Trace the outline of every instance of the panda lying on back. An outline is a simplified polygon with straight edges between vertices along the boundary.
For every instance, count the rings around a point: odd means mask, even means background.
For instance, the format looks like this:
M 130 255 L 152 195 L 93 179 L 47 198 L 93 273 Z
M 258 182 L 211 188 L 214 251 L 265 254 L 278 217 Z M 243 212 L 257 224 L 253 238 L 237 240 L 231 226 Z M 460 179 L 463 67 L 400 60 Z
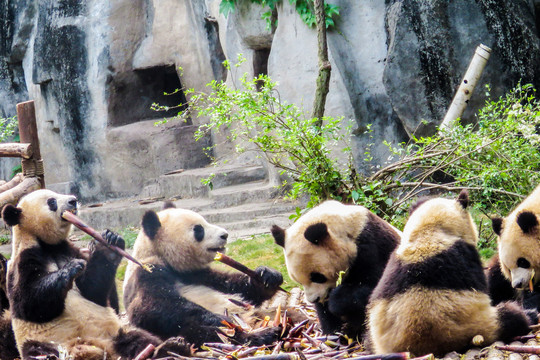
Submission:
M 467 192 L 462 192 L 456 200 L 437 198 L 417 203 L 406 223 L 400 245 L 392 255 L 379 283 L 373 292 L 368 309 L 368 324 L 371 341 L 376 352 L 383 353 L 408 351 L 418 356 L 430 353 L 440 356 L 451 351 L 460 351 L 469 346 L 476 335 L 482 335 L 487 345 L 499 339 L 505 341 L 529 332 L 529 320 L 522 308 L 515 303 L 503 303 L 496 308 L 491 305 L 482 264 L 476 248 L 477 230 L 467 209 L 469 200 Z
M 360 336 L 364 333 L 365 310 L 370 294 L 381 276 L 390 254 L 398 244 L 400 239 L 399 231 L 364 207 L 356 205 L 346 205 L 333 200 L 325 202 L 306 213 L 286 230 L 274 225 L 271 230 L 277 244 L 283 247 L 288 271 L 292 279 L 304 285 L 306 300 L 315 304 L 321 327 L 324 333 L 343 331 L 351 336 Z M 341 272 L 345 272 L 340 285 L 336 284 Z
M 504 301 L 516 299 L 522 297 L 524 308 L 534 311 L 540 311 L 540 245 L 539 241 L 540 227 L 539 221 L 540 211 L 540 185 L 531 194 L 504 219 L 496 217 L 491 220 L 494 231 L 498 236 L 498 255 L 493 258 L 488 267 L 488 275 L 490 294 L 494 304 Z M 529 289 L 531 282 L 533 286 L 533 292 Z
M 1 215 L 8 225 L 13 226 L 12 255 L 8 268 L 7 288 L 12 318 L 12 324 L 19 352 L 24 359 L 39 355 L 48 355 L 57 351 L 49 342 L 64 346 L 75 359 L 104 359 L 105 352 L 114 359 L 132 359 L 149 344 L 160 345 L 161 340 L 142 330 L 123 327 L 114 310 L 107 305 L 120 257 L 99 243 L 88 258 L 67 240 L 72 225 L 60 217 L 63 211 L 77 212 L 77 199 L 73 196 L 58 194 L 48 190 L 37 190 L 23 197 L 18 206 L 6 205 Z M 123 248 L 124 240 L 112 232 L 106 232 L 105 237 L 109 243 Z M 190 352 L 183 342 L 176 348 L 185 354 Z M 171 346 L 177 344 L 173 339 Z
M 166 209 L 159 212 L 147 211 L 142 218 L 142 228 L 134 245 L 134 256 L 140 261 L 153 265 L 153 271 L 149 273 L 128 263 L 124 285 L 124 303 L 131 323 L 163 338 L 174 336 L 183 336 L 188 342 L 200 345 L 205 342 L 221 342 L 219 335 L 224 320 L 232 321 L 223 314 L 244 314 L 246 310 L 239 302 L 245 302 L 257 306 L 274 295 L 283 281 L 282 275 L 275 270 L 262 266 L 254 270 L 262 276 L 264 283 L 253 282 L 246 275 L 221 272 L 210 267 L 217 252 L 223 252 L 228 238 L 228 233 L 220 227 L 210 224 L 200 215 L 192 211 L 174 208 L 173 203 L 166 203 Z M 259 332 L 250 334 L 237 332 L 232 340 L 239 343 L 270 344 L 277 338 L 279 328 L 270 328 L 265 332 Z

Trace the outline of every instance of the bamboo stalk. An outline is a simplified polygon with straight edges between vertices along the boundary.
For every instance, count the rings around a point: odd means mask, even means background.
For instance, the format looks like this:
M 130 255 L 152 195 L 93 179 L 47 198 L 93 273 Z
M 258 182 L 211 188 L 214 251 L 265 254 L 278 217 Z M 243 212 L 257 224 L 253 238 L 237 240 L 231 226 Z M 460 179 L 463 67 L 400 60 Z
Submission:
M 540 355 L 540 346 L 514 345 L 503 345 L 499 346 L 495 346 L 496 349 L 501 350 L 514 352 L 521 353 L 533 354 Z
M 62 214 L 62 218 L 74 225 L 78 228 L 86 233 L 119 255 L 133 262 L 138 265 L 146 271 L 152 272 L 152 267 L 148 264 L 143 264 L 133 257 L 128 253 L 124 250 L 116 246 L 110 245 L 101 235 L 101 234 L 86 224 L 78 217 L 72 213 L 68 211 L 64 211 Z
M 155 346 L 152 344 L 148 344 L 148 346 L 136 356 L 134 360 L 145 360 L 151 357 L 153 354 L 155 350 Z
M 258 273 L 239 262 L 224 254 L 219 252 L 217 252 L 213 260 L 219 261 L 245 274 L 252 279 L 261 283 L 263 283 L 263 279 Z M 280 286 L 279 290 L 286 292 L 288 292 Z
M 410 359 L 410 353 L 408 352 L 400 352 L 396 353 L 381 354 L 367 355 L 355 357 L 351 357 L 347 359 L 349 360 L 406 360 Z

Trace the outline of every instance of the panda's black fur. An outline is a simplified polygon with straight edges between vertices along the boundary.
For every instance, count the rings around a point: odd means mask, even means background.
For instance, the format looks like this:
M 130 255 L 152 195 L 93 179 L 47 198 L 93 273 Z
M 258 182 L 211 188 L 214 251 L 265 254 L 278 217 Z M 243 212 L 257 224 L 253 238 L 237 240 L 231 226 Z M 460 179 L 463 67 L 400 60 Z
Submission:
M 487 271 L 490 295 L 494 304 L 509 300 L 518 300 L 522 302 L 523 306 L 531 312 L 540 312 L 540 254 L 538 241 L 540 230 L 538 216 L 540 216 L 540 185 L 509 214 L 504 218 L 492 217 L 492 227 L 498 238 L 498 254 L 490 260 Z
M 228 234 L 224 229 L 208 223 L 197 213 L 187 210 L 175 208 L 168 203 L 165 209 L 157 213 L 153 211 L 146 212 L 142 220 L 142 228 L 134 246 L 134 254 L 140 261 L 151 264 L 153 268 L 152 273 L 129 264 L 124 285 L 124 303 L 131 323 L 163 338 L 174 336 L 183 336 L 188 342 L 198 345 L 207 342 L 221 342 L 220 334 L 225 320 L 232 321 L 224 315 L 225 309 L 231 314 L 236 312 L 245 313 L 245 309 L 238 305 L 238 300 L 257 307 L 275 294 L 283 280 L 281 274 L 275 270 L 262 266 L 254 270 L 262 276 L 263 282 L 252 281 L 245 274 L 219 271 L 210 267 L 216 253 L 224 251 Z M 279 328 L 271 328 L 267 331 L 254 334 L 237 332 L 231 341 L 240 343 L 269 344 L 277 339 Z
M 65 347 L 74 359 L 103 359 L 105 353 L 114 358 L 132 359 L 149 344 L 160 345 L 162 341 L 148 332 L 137 329 L 124 327 L 113 309 L 108 306 L 117 268 L 121 258 L 102 244 L 97 243 L 88 256 L 66 239 L 72 226 L 60 216 L 64 211 L 77 212 L 77 199 L 73 196 L 63 195 L 47 190 L 37 190 L 23 197 L 18 206 L 6 205 L 2 212 L 2 217 L 7 224 L 13 227 L 12 256 L 8 266 L 7 289 L 13 329 L 18 349 L 24 359 L 40 355 L 55 355 L 56 344 Z M 108 230 L 103 235 L 109 244 L 124 248 L 124 240 Z M 185 354 L 190 352 L 183 343 L 178 349 Z
M 271 230 L 277 244 L 283 247 L 290 277 L 304 286 L 307 300 L 315 305 L 321 328 L 324 333 L 342 331 L 353 337 L 361 336 L 365 330 L 365 311 L 369 296 L 377 284 L 391 253 L 399 243 L 400 232 L 364 207 L 356 205 L 345 205 L 335 201 L 326 201 L 303 215 L 289 228 L 285 230 L 275 225 Z M 341 284 L 335 285 L 341 272 L 345 272 L 341 280 Z
M 474 336 L 482 335 L 486 346 L 496 340 L 510 341 L 513 337 L 528 333 L 530 323 L 526 313 L 516 302 L 501 303 L 497 308 L 491 306 L 486 278 L 480 258 L 476 249 L 477 231 L 470 215 L 466 209 L 469 201 L 467 192 L 461 192 L 457 200 L 435 198 L 424 201 L 414 209 L 403 231 L 402 242 L 392 255 L 381 279 L 371 296 L 368 313 L 368 325 L 371 344 L 375 352 L 380 353 L 408 351 L 418 356 L 430 353 L 441 356 L 450 351 L 461 351 L 471 345 Z
M 5 360 L 11 360 L 19 357 L 19 353 L 17 349 L 14 335 L 11 323 L 11 317 L 9 311 L 9 304 L 7 296 L 6 280 L 7 270 L 7 259 L 0 253 L 0 359 Z

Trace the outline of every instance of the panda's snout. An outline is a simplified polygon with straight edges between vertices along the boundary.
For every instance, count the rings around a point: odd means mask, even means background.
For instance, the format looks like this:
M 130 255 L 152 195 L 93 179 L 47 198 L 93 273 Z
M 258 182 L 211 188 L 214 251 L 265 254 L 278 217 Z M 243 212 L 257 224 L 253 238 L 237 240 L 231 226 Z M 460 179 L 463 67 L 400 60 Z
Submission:
M 533 273 L 532 273 L 531 269 L 519 268 L 519 267 L 515 269 L 510 271 L 511 273 L 511 283 L 513 288 L 520 289 L 527 287 L 532 278 Z
M 225 232 L 221 235 L 220 234 L 220 238 L 226 242 L 228 238 L 228 234 L 229 233 Z

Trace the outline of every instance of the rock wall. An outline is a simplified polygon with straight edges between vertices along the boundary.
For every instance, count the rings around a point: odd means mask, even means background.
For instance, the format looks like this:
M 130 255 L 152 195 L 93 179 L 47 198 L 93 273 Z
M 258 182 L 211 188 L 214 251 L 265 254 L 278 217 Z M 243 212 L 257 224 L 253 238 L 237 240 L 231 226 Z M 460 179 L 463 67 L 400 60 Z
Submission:
M 257 161 L 253 156 L 236 157 L 224 133 L 213 134 L 198 143 L 192 139 L 193 130 L 205 119 L 192 118 L 186 122 L 170 121 L 166 126 L 154 127 L 154 121 L 177 114 L 178 108 L 158 113 L 149 108 L 154 101 L 170 107 L 185 101 L 184 93 L 164 94 L 182 88 L 205 89 L 205 84 L 214 79 L 225 80 L 230 84 L 244 72 L 254 75 L 265 72 L 278 81 L 281 99 L 302 105 L 308 113 L 311 109 L 317 72 L 316 33 L 302 22 L 287 0 L 276 10 L 277 26 L 269 30 L 260 16 L 262 9 L 256 5 L 241 5 L 226 18 L 218 12 L 220 0 L 84 0 L 0 0 L 0 21 L 4 24 L 0 36 L 0 118 L 14 115 L 16 102 L 35 99 L 47 186 L 59 191 L 74 192 L 87 201 L 136 195 L 157 177 L 172 170 L 202 167 L 210 163 L 202 149 L 212 143 L 218 144 L 215 155 L 241 163 Z M 364 150 L 370 145 L 376 164 L 383 164 L 388 155 L 382 141 L 406 141 L 411 134 L 429 134 L 439 124 L 478 44 L 483 43 L 494 50 L 478 86 L 490 83 L 495 96 L 501 95 L 520 80 L 540 87 L 539 0 L 499 0 L 328 0 L 342 8 L 336 29 L 327 35 L 333 74 L 325 114 L 343 117 L 355 127 L 352 143 L 359 170 L 370 171 L 363 161 Z M 485 101 L 482 89 L 476 91 L 464 116 L 464 121 L 473 121 L 475 112 Z M 235 62 L 240 52 L 248 60 L 229 75 L 220 63 L 225 59 Z M 2 159 L 0 177 L 7 178 L 16 161 Z M 368 124 L 372 124 L 370 135 L 363 134 Z

